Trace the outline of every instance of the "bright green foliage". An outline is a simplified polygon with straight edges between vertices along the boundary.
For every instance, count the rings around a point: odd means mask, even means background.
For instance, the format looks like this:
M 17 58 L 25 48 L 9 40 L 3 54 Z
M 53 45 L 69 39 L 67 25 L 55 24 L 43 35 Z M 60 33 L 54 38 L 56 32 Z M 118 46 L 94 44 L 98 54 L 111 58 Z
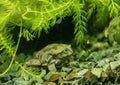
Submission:
M 119 43 L 120 43 L 120 16 L 118 17 L 116 17 L 112 19 L 107 29 L 108 29 L 108 34 L 107 34 L 109 38 L 110 40 L 111 38 L 111 42 L 116 41 Z
M 119 4 L 116 4 L 118 3 L 113 0 L 111 0 L 111 2 L 108 8 L 110 12 L 110 17 L 114 17 L 119 16 L 120 7 Z
M 35 37 L 40 37 L 41 31 L 43 30 L 47 33 L 48 33 L 48 29 L 56 24 L 57 24 L 61 23 L 62 19 L 67 16 L 72 16 L 73 14 L 73 21 L 75 24 L 75 31 L 74 33 L 76 34 L 75 38 L 76 44 L 80 44 L 84 39 L 84 31 L 86 31 L 86 24 L 87 18 L 84 16 L 86 16 L 86 12 L 83 9 L 85 3 L 81 2 L 78 0 L 33 0 L 35 1 L 27 0 L 5 0 L 0 2 L 1 6 L 4 6 L 4 8 L 1 7 L 1 14 L 4 15 L 1 17 L 2 23 L 1 23 L 4 28 L 6 24 L 8 24 L 20 26 L 21 21 L 22 19 L 23 25 L 23 36 L 28 40 L 30 40 L 34 38 Z M 6 11 L 2 11 L 3 10 L 8 10 Z M 9 22 L 5 22 L 6 19 L 6 21 L 8 21 Z M 10 35 L 9 32 L 8 35 Z M 5 19 L 4 21 L 3 19 Z
M 43 28 L 47 34 L 48 32 L 48 28 L 49 30 L 50 26 L 54 26 L 55 24 L 59 24 L 61 22 L 62 18 L 63 18 L 68 15 L 72 13 L 71 12 L 70 8 L 73 3 L 74 3 L 73 0 L 64 0 L 64 2 L 59 0 L 53 1 L 55 0 L 48 1 L 50 0 L 34 0 L 36 1 L 31 1 L 25 6 L 24 7 L 25 11 L 22 15 L 22 17 L 25 21 L 25 26 L 28 26 L 30 27 L 29 28 L 34 35 L 36 35 L 37 33 L 38 37 L 39 37 L 42 30 Z M 25 27 L 27 28 L 29 27 L 27 27 Z
M 6 33 L 9 32 L 8 30 L 10 30 L 10 29 L 5 28 L 3 30 L 1 30 L 1 32 L 0 32 L 0 51 L 6 52 L 5 53 L 8 53 L 8 54 L 13 55 L 15 50 L 15 47 L 14 47 L 14 42 L 12 41 L 12 35 L 10 35 L 9 33 Z M 4 32 L 5 30 L 6 32 Z M 6 30 L 7 30 L 7 31 Z
M 13 47 L 14 42 L 12 40 L 12 34 L 11 36 L 10 31 L 14 28 L 12 27 L 13 28 L 6 27 L 6 24 L 8 24 L 10 18 L 14 12 L 15 10 L 13 3 L 12 3 L 8 0 L 0 0 L 0 51 L 2 51 L 9 54 L 13 55 L 13 53 L 15 50 L 14 49 L 14 45 Z
M 86 29 L 86 27 L 87 23 L 86 25 L 87 20 L 88 19 L 84 16 L 88 14 L 83 10 L 84 4 L 84 3 L 79 4 L 77 1 L 75 5 L 74 3 L 74 12 L 73 21 L 75 24 L 75 29 L 74 33 L 76 34 L 74 40 L 75 40 L 77 45 L 82 44 L 82 40 L 83 42 L 85 38 L 84 37 L 84 32 L 88 31 Z

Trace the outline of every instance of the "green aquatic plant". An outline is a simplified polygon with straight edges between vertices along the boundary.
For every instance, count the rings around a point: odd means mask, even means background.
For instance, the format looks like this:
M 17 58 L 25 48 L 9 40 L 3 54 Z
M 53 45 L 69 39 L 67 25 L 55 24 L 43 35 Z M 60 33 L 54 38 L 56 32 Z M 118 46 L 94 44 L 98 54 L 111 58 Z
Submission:
M 35 37 L 40 37 L 41 33 L 42 29 L 43 30 L 47 33 L 48 33 L 48 29 L 56 24 L 57 24 L 61 23 L 62 19 L 67 16 L 71 16 L 74 15 L 73 20 L 74 18 L 73 22 L 78 24 L 75 26 L 76 32 L 75 30 L 76 35 L 80 31 L 83 37 L 84 32 L 83 34 L 82 32 L 87 28 L 83 27 L 85 26 L 83 22 L 83 26 L 81 25 L 82 21 L 82 18 L 80 22 L 79 21 L 80 17 L 86 18 L 83 15 L 81 16 L 83 8 L 84 3 L 79 2 L 81 1 L 75 0 L 33 0 L 13 0 L 0 0 L 0 20 L 1 18 L 0 25 L 0 42 L 1 40 L 0 47 L 0 51 L 3 53 L 8 54 L 13 57 L 9 66 L 6 71 L 3 72 L 0 76 L 2 76 L 10 69 L 13 62 L 15 58 L 19 45 L 21 37 L 22 36 L 26 38 L 26 41 L 30 41 L 31 40 Z M 15 42 L 12 37 L 13 35 L 15 35 L 10 32 L 14 30 L 20 28 L 20 30 L 18 34 L 18 42 Z M 80 24 L 82 28 L 79 27 L 79 26 Z M 79 37 L 78 34 L 77 37 Z M 81 40 L 83 39 L 81 38 L 80 38 Z M 79 28 L 77 29 L 78 26 Z
M 95 29 L 94 27 L 98 28 L 101 24 L 103 27 L 105 23 L 106 25 L 107 19 L 106 17 L 112 19 L 119 16 L 120 8 L 120 1 L 118 0 L 0 0 L 0 52 L 3 54 L 7 54 L 13 57 L 12 58 L 12 59 L 9 66 L 4 72 L 0 74 L 0 76 L 2 76 L 7 72 L 8 72 L 11 67 L 16 55 L 16 53 L 18 49 L 21 38 L 22 37 L 26 38 L 26 41 L 28 41 L 32 40 L 36 37 L 40 37 L 41 35 L 41 31 L 44 30 L 47 34 L 49 31 L 50 27 L 54 26 L 56 24 L 60 24 L 63 18 L 67 17 L 68 16 L 72 17 L 74 26 L 74 33 L 75 35 L 74 40 L 76 45 L 78 45 L 82 44 L 85 39 L 85 36 L 84 36 L 87 31 L 87 24 L 89 23 L 88 20 L 91 22 L 94 22 L 94 26 L 91 28 Z M 20 29 L 18 35 L 17 40 L 19 41 L 14 41 L 13 36 L 13 35 L 17 35 L 11 32 L 19 28 Z M 96 18 L 92 20 L 91 19 L 91 18 Z M 118 34 L 120 33 L 119 31 Z

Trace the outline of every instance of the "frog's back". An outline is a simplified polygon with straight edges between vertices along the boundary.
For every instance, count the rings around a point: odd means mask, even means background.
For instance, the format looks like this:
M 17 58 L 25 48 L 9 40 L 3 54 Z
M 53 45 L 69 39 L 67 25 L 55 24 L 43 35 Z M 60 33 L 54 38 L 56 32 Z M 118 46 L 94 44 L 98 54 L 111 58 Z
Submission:
M 64 44 L 52 43 L 54 44 L 50 44 L 45 47 L 39 51 L 37 53 L 35 56 L 35 58 L 39 58 L 43 56 L 44 54 L 48 55 L 47 54 L 55 55 L 59 53 L 67 47 L 70 45 Z

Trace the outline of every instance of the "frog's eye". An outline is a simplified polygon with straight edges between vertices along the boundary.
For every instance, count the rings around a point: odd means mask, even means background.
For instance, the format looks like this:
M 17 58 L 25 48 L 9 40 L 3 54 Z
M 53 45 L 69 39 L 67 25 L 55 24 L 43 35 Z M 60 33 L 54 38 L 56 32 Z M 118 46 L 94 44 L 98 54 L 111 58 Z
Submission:
M 67 53 L 68 51 L 67 47 L 65 50 L 64 48 L 64 53 Z

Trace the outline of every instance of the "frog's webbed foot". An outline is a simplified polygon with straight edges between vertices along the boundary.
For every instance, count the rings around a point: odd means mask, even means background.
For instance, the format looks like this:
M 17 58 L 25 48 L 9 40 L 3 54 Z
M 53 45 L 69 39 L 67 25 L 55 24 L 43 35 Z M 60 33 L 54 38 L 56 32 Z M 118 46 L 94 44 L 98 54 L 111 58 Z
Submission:
M 49 66 L 48 64 L 48 68 L 50 72 L 56 72 L 57 70 L 55 64 L 50 64 Z

